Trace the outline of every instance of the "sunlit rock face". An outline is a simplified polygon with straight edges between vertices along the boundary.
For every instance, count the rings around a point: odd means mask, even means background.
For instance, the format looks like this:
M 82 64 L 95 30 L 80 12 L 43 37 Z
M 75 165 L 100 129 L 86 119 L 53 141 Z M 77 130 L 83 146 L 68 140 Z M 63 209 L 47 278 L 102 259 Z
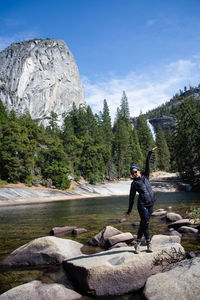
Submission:
M 64 41 L 57 39 L 51 39 L 41 40 L 36 39 L 29 41 L 25 41 L 18 43 L 12 44 L 0 53 L 0 98 L 9 111 L 13 109 L 20 114 L 28 112 L 32 118 L 41 120 L 44 125 L 49 123 L 45 119 L 50 115 L 51 111 L 55 112 L 58 116 L 59 122 L 62 123 L 62 116 L 72 109 L 73 101 L 78 106 L 85 103 L 84 98 L 83 86 L 80 80 L 78 68 L 72 54 Z

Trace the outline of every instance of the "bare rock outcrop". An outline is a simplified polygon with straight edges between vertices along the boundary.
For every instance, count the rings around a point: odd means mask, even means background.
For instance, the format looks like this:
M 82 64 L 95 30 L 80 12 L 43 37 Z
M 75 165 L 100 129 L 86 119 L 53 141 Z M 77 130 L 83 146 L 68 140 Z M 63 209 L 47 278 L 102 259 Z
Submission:
M 0 296 L 0 300 L 33 300 L 75 300 L 81 298 L 81 295 L 74 291 L 65 287 L 63 285 L 55 283 L 50 284 L 46 284 L 36 280 L 30 282 L 16 287 L 9 290 L 1 295 Z
M 186 299 L 199 300 L 200 290 L 200 256 L 195 258 L 181 261 L 174 267 L 170 270 L 165 272 L 154 275 L 148 278 L 145 287 L 144 294 L 148 300 L 161 300 L 159 299 L 165 300 Z
M 143 287 L 148 277 L 159 272 L 161 272 L 170 268 L 185 257 L 185 252 L 183 248 L 180 244 L 166 244 L 163 246 L 159 246 L 155 248 L 153 253 L 146 253 L 146 247 L 141 247 L 141 254 L 135 254 L 134 247 L 129 247 L 114 249 L 87 256 L 65 260 L 63 263 L 64 268 L 73 282 L 78 291 L 80 292 L 92 294 L 97 296 L 118 295 L 122 295 L 134 291 L 136 291 Z
M 152 246 L 161 245 L 163 245 L 171 243 L 181 243 L 181 237 L 177 235 L 168 235 L 170 236 L 166 235 L 158 234 L 159 235 L 154 235 L 152 238 L 151 243 L 152 241 Z
M 1 265 L 16 266 L 24 266 L 33 265 L 50 264 L 61 263 L 65 259 L 72 258 L 78 256 L 83 255 L 80 249 L 83 247 L 83 244 L 68 239 L 64 239 L 52 236 L 46 236 L 48 237 L 43 237 L 35 239 L 24 245 L 18 248 L 9 255 L 2 261 Z
M 57 114 L 60 122 L 62 122 L 62 115 L 72 109 L 73 102 L 78 106 L 81 104 L 85 104 L 83 88 L 79 75 L 78 68 L 72 54 L 64 41 L 57 39 L 34 39 L 36 40 L 25 41 L 18 43 L 12 44 L 7 48 L 0 52 L 0 98 L 8 110 L 14 109 L 17 113 L 22 114 L 28 112 L 33 119 L 38 119 L 42 121 L 44 125 L 48 125 L 47 119 L 52 111 Z

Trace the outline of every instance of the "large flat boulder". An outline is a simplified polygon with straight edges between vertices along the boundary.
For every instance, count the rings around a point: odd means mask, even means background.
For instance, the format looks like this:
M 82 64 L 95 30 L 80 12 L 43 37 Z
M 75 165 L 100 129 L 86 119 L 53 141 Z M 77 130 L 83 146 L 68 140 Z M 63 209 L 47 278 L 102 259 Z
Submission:
M 14 266 L 38 265 L 43 264 L 49 264 L 62 263 L 62 260 L 72 258 L 78 256 L 83 255 L 80 249 L 83 247 L 83 244 L 68 239 L 64 239 L 52 236 L 46 236 L 48 237 L 43 237 L 35 239 L 13 251 L 7 258 L 5 258 L 1 264 L 5 265 Z
M 157 274 L 152 276 L 148 278 L 145 287 L 144 294 L 148 300 L 172 300 L 183 299 L 200 300 L 200 256 L 192 259 L 184 260 L 178 263 L 175 267 L 170 270 L 166 272 Z
M 143 287 L 148 277 L 171 267 L 185 257 L 185 252 L 182 246 L 176 243 L 177 244 L 167 244 L 164 246 L 155 247 L 153 253 L 146 253 L 146 247 L 141 247 L 141 253 L 136 255 L 134 247 L 125 247 L 118 249 L 114 249 L 95 254 L 67 260 L 66 259 L 63 263 L 64 268 L 76 287 L 78 291 L 98 296 L 115 295 L 121 295 L 138 290 Z
M 152 213 L 152 216 L 156 216 L 154 217 L 159 216 L 165 216 L 167 213 L 167 211 L 162 209 L 159 209 L 155 211 Z
M 192 219 L 180 219 L 182 220 L 178 220 L 168 225 L 168 228 L 172 228 L 177 229 L 182 226 L 190 226 L 195 224 L 195 221 Z
M 177 235 L 167 235 L 157 234 L 159 235 L 154 235 L 152 238 L 151 243 L 152 241 L 152 246 L 160 245 L 164 245 L 170 243 L 181 243 L 181 237 Z
M 182 233 L 187 233 L 196 234 L 194 235 L 198 234 L 199 231 L 197 231 L 199 230 L 188 226 L 180 226 L 182 227 L 178 228 L 178 231 Z
M 54 283 L 52 284 L 45 284 L 39 281 L 36 280 L 16 287 L 0 295 L 0 300 L 56 300 L 75 300 L 81 298 L 81 295 L 74 291 L 65 287 L 64 285 Z

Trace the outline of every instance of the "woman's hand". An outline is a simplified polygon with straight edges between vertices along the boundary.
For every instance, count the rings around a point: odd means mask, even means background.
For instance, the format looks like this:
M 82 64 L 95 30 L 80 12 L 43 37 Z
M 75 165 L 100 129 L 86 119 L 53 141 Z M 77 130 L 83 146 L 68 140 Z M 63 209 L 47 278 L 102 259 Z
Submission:
M 151 149 L 153 150 L 150 151 L 155 152 L 157 150 L 157 146 Z

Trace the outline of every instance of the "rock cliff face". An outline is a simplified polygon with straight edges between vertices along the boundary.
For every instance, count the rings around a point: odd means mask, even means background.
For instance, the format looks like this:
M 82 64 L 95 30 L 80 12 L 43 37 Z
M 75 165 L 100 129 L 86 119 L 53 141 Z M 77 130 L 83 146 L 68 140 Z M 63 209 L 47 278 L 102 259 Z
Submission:
M 158 126 L 160 126 L 164 131 L 167 127 L 168 126 L 172 128 L 175 126 L 175 118 L 172 116 L 160 116 L 162 117 L 157 117 L 149 120 L 149 121 L 153 127 L 156 133 L 157 129 L 158 131 Z
M 32 118 L 41 120 L 46 126 L 49 122 L 46 120 L 52 111 L 56 113 L 61 124 L 62 120 L 62 115 L 72 109 L 73 102 L 78 106 L 85 103 L 82 83 L 81 83 L 77 66 L 73 56 L 65 42 L 57 39 L 38 40 L 34 40 L 21 42 L 11 45 L 0 53 L 0 98 L 8 110 L 14 109 L 19 114 L 29 112 Z

